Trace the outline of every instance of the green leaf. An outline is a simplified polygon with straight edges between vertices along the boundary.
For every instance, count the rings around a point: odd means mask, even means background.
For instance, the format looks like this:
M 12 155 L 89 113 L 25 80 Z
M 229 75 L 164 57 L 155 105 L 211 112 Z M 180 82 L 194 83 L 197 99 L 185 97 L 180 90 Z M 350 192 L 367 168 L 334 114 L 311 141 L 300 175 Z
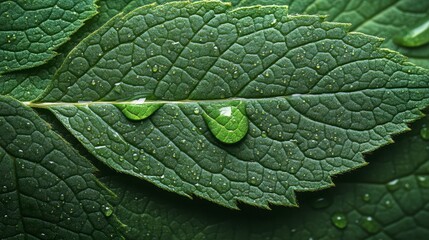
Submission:
M 170 193 L 162 192 L 150 186 L 142 185 L 141 181 L 118 174 L 107 172 L 108 176 L 101 178 L 119 196 L 114 203 L 118 217 L 128 224 L 131 230 L 125 236 L 131 240 L 144 236 L 149 239 L 247 239 L 251 240 L 268 239 L 425 239 L 429 233 L 428 215 L 429 189 L 429 154 L 428 141 L 419 136 L 421 129 L 428 129 L 429 117 L 413 125 L 413 131 L 400 137 L 395 144 L 378 151 L 368 159 L 370 164 L 364 168 L 337 179 L 335 188 L 315 193 L 301 193 L 299 197 L 301 200 L 299 209 L 276 208 L 269 212 L 251 208 L 246 208 L 239 212 L 233 211 L 199 201 L 195 202 L 185 199 L 178 199 Z
M 54 83 L 39 101 L 30 106 L 50 108 L 85 147 L 100 160 L 116 170 L 145 179 L 165 189 L 185 195 L 195 195 L 235 209 L 237 201 L 268 208 L 268 204 L 296 205 L 294 191 L 311 191 L 332 186 L 331 176 L 365 165 L 363 155 L 393 141 L 390 136 L 409 129 L 405 124 L 421 116 L 420 110 L 428 104 L 428 76 L 426 71 L 407 64 L 401 56 L 394 52 L 378 48 L 382 40 L 361 34 L 346 32 L 347 25 L 327 22 L 316 16 L 287 16 L 285 7 L 256 7 L 232 9 L 230 5 L 217 2 L 181 3 L 177 2 L 158 6 L 150 5 L 138 9 L 126 15 L 119 15 L 79 44 L 71 53 L 57 74 Z M 248 133 L 241 141 L 231 145 L 224 144 L 226 137 L 216 137 L 211 133 L 202 113 L 203 106 L 220 103 L 232 107 L 237 99 L 243 103 L 249 127 Z M 165 104 L 144 121 L 131 121 L 114 104 Z M 146 99 L 144 103 L 135 103 L 134 99 Z
M 327 0 L 311 0 L 311 3 L 306 3 L 305 8 L 301 7 L 304 5 L 301 1 L 294 1 L 291 5 L 291 12 L 295 13 L 322 14 L 326 14 L 329 21 L 348 22 L 352 23 L 351 30 L 360 32 L 384 38 L 386 38 L 382 46 L 388 48 L 399 51 L 408 57 L 411 61 L 424 67 L 429 68 L 429 45 L 425 43 L 429 42 L 429 36 L 425 31 L 429 17 L 429 1 L 413 0 L 384 0 L 380 1 L 342 0 L 335 1 Z
M 39 66 L 51 59 L 56 55 L 55 50 L 61 45 L 68 41 L 70 36 L 82 26 L 84 21 L 89 19 L 96 14 L 96 7 L 93 0 L 56 0 L 34 1 L 16 0 L 18 1 L 1 1 L 0 4 L 0 41 L 0 74 L 7 72 Z
M 111 197 L 112 193 L 99 183 L 93 174 L 94 168 L 89 162 L 78 154 L 75 150 L 56 134 L 32 111 L 11 98 L 0 96 L 0 175 L 2 176 L 0 198 L 1 208 L 0 227 L 3 239 L 29 239 L 33 238 L 48 239 L 66 239 L 90 238 L 103 239 L 120 238 L 119 231 L 122 226 L 113 213 L 113 209 L 106 199 Z

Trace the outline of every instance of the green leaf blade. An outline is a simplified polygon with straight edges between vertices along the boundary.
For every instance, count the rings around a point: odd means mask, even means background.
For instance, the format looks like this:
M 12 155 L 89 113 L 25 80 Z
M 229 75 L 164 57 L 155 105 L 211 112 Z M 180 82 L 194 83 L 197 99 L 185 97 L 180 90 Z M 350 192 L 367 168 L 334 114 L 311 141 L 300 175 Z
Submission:
M 284 205 L 296 205 L 294 191 L 311 191 L 332 186 L 331 176 L 366 165 L 362 155 L 392 142 L 391 136 L 408 130 L 407 123 L 422 116 L 420 110 L 428 106 L 428 72 L 406 63 L 404 57 L 394 52 L 379 48 L 381 39 L 357 33 L 347 33 L 348 24 L 330 23 L 318 16 L 287 16 L 287 7 L 253 7 L 233 9 L 227 4 L 216 2 L 190 3 L 183 2 L 140 8 L 126 15 L 118 16 L 81 43 L 69 56 L 49 90 L 32 107 L 49 107 L 69 130 L 100 160 L 119 171 L 147 180 L 163 188 L 184 195 L 195 195 L 235 209 L 238 201 L 266 208 L 271 204 Z M 243 103 L 248 123 L 247 134 L 230 142 L 212 133 L 203 116 L 195 110 L 206 104 L 210 105 L 227 103 L 238 100 Z M 134 99 L 147 98 L 145 104 L 163 104 L 163 106 L 143 121 L 129 121 L 114 104 L 130 104 Z

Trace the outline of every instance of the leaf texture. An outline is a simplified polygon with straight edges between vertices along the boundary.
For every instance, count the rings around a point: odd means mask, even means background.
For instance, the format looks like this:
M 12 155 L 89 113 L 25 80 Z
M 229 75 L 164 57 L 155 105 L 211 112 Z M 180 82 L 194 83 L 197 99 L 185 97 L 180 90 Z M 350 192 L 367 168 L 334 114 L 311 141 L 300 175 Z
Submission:
M 428 105 L 428 76 L 426 71 L 406 63 L 403 57 L 396 53 L 379 47 L 382 40 L 357 33 L 347 33 L 348 25 L 326 22 L 319 16 L 287 15 L 287 7 L 274 6 L 231 9 L 231 5 L 218 2 L 177 2 L 158 6 L 148 5 L 125 15 L 119 15 L 76 47 L 56 74 L 55 81 L 33 107 L 49 107 L 70 131 L 99 159 L 116 170 L 148 180 L 165 189 L 185 195 L 195 195 L 235 209 L 237 201 L 267 208 L 269 203 L 281 205 L 296 205 L 294 191 L 311 191 L 332 186 L 331 176 L 366 164 L 362 155 L 392 142 L 391 136 L 409 129 L 405 124 L 421 117 L 420 110 Z M 235 144 L 229 145 L 213 135 L 204 120 L 205 105 L 221 104 L 233 106 L 235 101 L 243 101 L 249 127 L 248 134 Z M 141 122 L 126 118 L 115 104 L 139 105 L 142 99 L 147 99 L 143 104 L 165 104 L 152 115 Z
M 111 198 L 112 192 L 108 191 L 93 175 L 95 168 L 54 132 L 33 111 L 11 98 L 0 96 L 0 173 L 2 177 L 0 197 L 0 230 L 2 239 L 104 239 L 121 238 L 120 231 L 123 227 L 114 215 L 112 206 L 107 202 L 106 198 Z

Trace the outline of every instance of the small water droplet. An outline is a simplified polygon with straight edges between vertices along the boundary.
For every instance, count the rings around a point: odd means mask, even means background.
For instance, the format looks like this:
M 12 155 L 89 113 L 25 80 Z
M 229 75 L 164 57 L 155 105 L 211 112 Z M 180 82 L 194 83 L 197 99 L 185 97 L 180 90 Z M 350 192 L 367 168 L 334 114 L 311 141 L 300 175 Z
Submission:
M 233 73 L 233 75 L 232 75 L 234 79 L 237 79 L 240 75 L 238 71 L 236 69 Z
M 322 209 L 327 207 L 331 205 L 332 204 L 332 200 L 330 198 L 320 197 L 322 198 L 318 198 L 314 200 L 311 204 L 311 206 L 315 209 Z
M 102 211 L 105 216 L 108 217 L 112 215 L 113 211 L 114 210 L 110 207 L 108 206 L 104 206 L 103 204 L 102 209 Z
M 363 229 L 369 233 L 376 233 L 380 231 L 380 225 L 370 216 L 368 216 L 361 219 L 360 220 L 360 225 Z
M 200 112 L 199 108 L 194 108 L 194 114 L 197 114 L 197 116 Z
M 393 180 L 389 182 L 388 182 L 386 186 L 389 191 L 397 191 L 395 190 L 399 189 L 400 186 L 399 181 L 400 180 L 397 179 Z
M 369 193 L 365 193 L 362 197 L 363 201 L 368 202 L 369 202 L 371 198 Z
M 207 104 L 201 105 L 205 111 L 203 115 L 204 119 L 213 135 L 219 140 L 224 143 L 232 144 L 237 142 L 241 140 L 247 134 L 248 128 L 248 120 L 245 114 L 245 104 L 241 101 L 233 101 L 233 102 L 218 104 Z
M 62 201 L 64 201 L 65 197 L 65 195 L 64 194 L 60 194 L 59 200 L 60 199 Z
M 405 47 L 419 47 L 429 43 L 429 21 L 427 21 L 412 29 L 404 35 L 396 38 L 393 40 L 398 44 Z
M 423 127 L 422 129 L 421 127 L 420 134 L 421 138 L 424 140 L 429 140 L 429 128 L 427 127 Z
M 347 227 L 348 222 L 346 216 L 342 213 L 335 213 L 331 218 L 331 220 L 334 225 L 335 226 L 340 229 L 343 229 Z
M 122 156 L 120 156 L 119 159 L 119 161 L 123 162 L 124 161 L 124 157 Z
M 391 208 L 392 206 L 392 202 L 390 200 L 386 200 L 384 203 L 384 204 L 387 208 Z
M 159 70 L 159 69 L 158 65 L 154 65 L 151 70 L 152 70 L 153 73 L 157 73 Z
M 133 161 L 134 160 L 138 160 L 139 158 L 139 157 L 138 153 L 133 153 L 132 156 Z
M 429 178 L 426 176 L 417 176 L 417 180 L 420 187 L 425 188 L 429 188 Z

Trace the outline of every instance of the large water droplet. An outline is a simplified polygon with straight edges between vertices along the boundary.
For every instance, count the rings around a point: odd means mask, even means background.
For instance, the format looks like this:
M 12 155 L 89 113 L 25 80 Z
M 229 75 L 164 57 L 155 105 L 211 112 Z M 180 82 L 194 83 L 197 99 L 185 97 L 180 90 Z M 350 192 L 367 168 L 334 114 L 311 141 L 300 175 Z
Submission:
M 320 197 L 322 198 L 318 198 L 314 200 L 311 204 L 312 207 L 316 209 L 322 209 L 327 207 L 331 205 L 332 204 L 332 200 L 330 198 Z
M 422 24 L 416 27 L 404 35 L 400 37 L 395 38 L 394 41 L 398 44 L 405 47 L 419 47 L 429 43 L 429 21 L 427 21 Z
M 331 218 L 331 220 L 334 225 L 335 226 L 340 229 L 343 229 L 347 227 L 348 222 L 346 216 L 342 213 L 335 213 Z
M 421 138 L 425 140 L 429 140 L 429 128 L 425 126 L 421 128 L 420 133 Z
M 132 120 L 141 120 L 145 119 L 150 116 L 163 105 L 161 104 L 147 104 L 149 103 L 143 104 L 136 104 L 133 103 L 129 104 L 116 104 L 116 105 L 122 112 L 126 117 Z
M 232 102 L 217 104 L 206 104 L 202 105 L 205 112 L 203 116 L 210 130 L 217 139 L 225 143 L 231 144 L 239 141 L 247 134 L 248 128 L 248 120 L 245 114 L 245 104 L 240 101 L 236 101 Z
M 368 216 L 363 218 L 358 222 L 360 222 L 360 226 L 366 231 L 369 233 L 376 233 L 380 231 L 380 225 L 370 216 Z

